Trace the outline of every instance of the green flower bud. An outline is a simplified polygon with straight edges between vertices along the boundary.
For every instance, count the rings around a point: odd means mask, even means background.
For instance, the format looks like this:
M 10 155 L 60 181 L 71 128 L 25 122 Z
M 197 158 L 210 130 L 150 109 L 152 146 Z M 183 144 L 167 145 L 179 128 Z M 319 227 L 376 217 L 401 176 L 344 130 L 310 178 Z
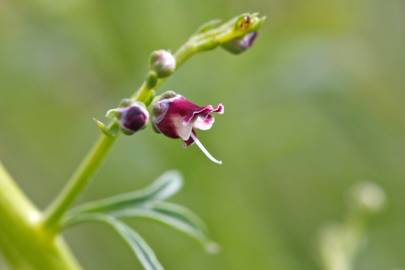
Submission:
M 151 70 L 155 72 L 157 76 L 157 77 L 162 78 L 166 77 L 170 75 L 175 71 L 176 67 L 176 60 L 174 56 L 168 51 L 164 50 L 157 50 L 152 53 L 150 58 L 150 62 Z

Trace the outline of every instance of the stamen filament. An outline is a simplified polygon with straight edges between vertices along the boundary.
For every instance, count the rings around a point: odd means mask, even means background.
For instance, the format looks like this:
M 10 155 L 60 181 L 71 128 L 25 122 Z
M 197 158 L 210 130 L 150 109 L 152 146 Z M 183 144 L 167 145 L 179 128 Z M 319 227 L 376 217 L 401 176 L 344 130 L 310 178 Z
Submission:
M 208 151 L 199 140 L 194 134 L 192 131 L 191 136 L 192 140 L 193 139 L 196 144 L 200 149 L 206 156 L 209 159 L 213 162 L 217 164 L 222 164 L 222 161 L 215 159 Z

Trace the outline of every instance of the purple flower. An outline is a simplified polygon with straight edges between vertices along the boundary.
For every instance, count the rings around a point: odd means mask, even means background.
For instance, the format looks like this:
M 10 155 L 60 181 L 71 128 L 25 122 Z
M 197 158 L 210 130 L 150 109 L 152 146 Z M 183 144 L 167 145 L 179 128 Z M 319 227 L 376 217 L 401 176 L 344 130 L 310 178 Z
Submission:
M 209 130 L 213 125 L 215 120 L 212 114 L 215 112 L 220 114 L 224 114 L 224 107 L 221 103 L 214 107 L 213 105 L 199 106 L 193 103 L 184 97 L 173 92 L 167 92 L 153 102 L 153 111 L 152 122 L 155 129 L 158 133 L 161 133 L 171 138 L 179 138 L 184 141 L 186 147 L 194 143 L 195 143 L 209 159 L 216 163 L 221 164 L 222 162 L 214 158 L 207 150 L 198 139 L 196 135 L 196 129 L 205 130 Z
M 131 102 L 128 106 L 124 107 L 120 107 L 115 109 L 109 110 L 107 113 L 107 117 L 116 118 L 119 122 L 121 130 L 124 134 L 131 135 L 145 127 L 149 120 L 149 114 L 144 104 L 140 102 Z
M 222 45 L 223 48 L 230 52 L 234 54 L 239 54 L 245 51 L 251 47 L 259 34 L 256 32 L 250 32 L 242 37 L 234 39 Z

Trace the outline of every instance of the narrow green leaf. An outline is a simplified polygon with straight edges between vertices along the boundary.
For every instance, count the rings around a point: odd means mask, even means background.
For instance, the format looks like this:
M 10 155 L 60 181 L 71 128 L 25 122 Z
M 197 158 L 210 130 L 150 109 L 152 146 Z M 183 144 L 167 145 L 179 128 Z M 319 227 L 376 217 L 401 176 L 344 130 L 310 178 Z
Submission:
M 85 204 L 70 211 L 65 217 L 63 222 L 63 226 L 73 225 L 87 221 L 87 216 L 100 214 L 114 218 L 133 217 L 140 217 L 149 218 L 155 220 L 172 227 L 198 240 L 205 248 L 209 252 L 214 253 L 218 251 L 218 245 L 209 238 L 205 224 L 190 210 L 182 206 L 171 203 L 163 202 L 164 199 L 168 198 L 174 194 L 181 188 L 182 184 L 181 176 L 176 171 L 171 171 L 162 175 L 157 181 L 147 188 L 143 190 L 124 194 L 101 200 Z
M 80 214 L 91 213 L 100 213 L 107 214 L 124 209 L 133 208 L 141 205 L 164 200 L 172 196 L 180 190 L 183 183 L 181 175 L 176 171 L 168 171 L 162 175 L 151 185 L 145 189 L 128 193 L 122 194 L 108 198 L 84 204 L 83 205 L 73 209 L 68 213 L 65 219 L 65 223 L 71 222 L 74 217 Z
M 132 250 L 137 256 L 140 261 L 146 270 L 163 270 L 163 268 L 152 249 L 144 240 L 139 234 L 123 223 L 118 221 L 115 219 L 110 219 L 110 223 L 121 236 L 128 244 Z
M 116 230 L 116 231 L 127 243 L 131 249 L 137 257 L 143 266 L 145 270 L 162 270 L 164 269 L 158 260 L 153 250 L 138 233 L 131 228 L 125 224 L 114 218 L 105 215 L 93 214 L 83 215 L 81 217 L 82 221 L 96 221 L 105 223 L 109 225 Z
M 119 218 L 126 217 L 143 217 L 152 219 L 167 225 L 196 239 L 203 245 L 208 252 L 212 253 L 216 253 L 219 249 L 218 245 L 209 238 L 208 235 L 206 226 L 201 219 L 190 210 L 182 206 L 176 204 L 164 202 L 155 202 L 155 203 L 141 207 L 129 209 L 125 209 L 111 213 L 115 217 Z

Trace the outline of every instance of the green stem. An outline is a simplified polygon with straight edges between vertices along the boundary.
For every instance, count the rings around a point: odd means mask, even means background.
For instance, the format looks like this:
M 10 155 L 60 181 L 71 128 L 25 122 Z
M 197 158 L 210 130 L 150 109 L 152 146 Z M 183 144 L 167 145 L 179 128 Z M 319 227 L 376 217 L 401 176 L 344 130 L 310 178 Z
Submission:
M 62 216 L 81 192 L 86 187 L 96 170 L 105 158 L 111 148 L 117 137 L 115 136 L 108 136 L 102 133 L 93 147 L 89 152 L 69 181 L 67 186 L 63 190 L 61 194 L 57 198 L 46 213 L 45 226 L 54 230 Z
M 10 266 L 18 270 L 77 270 L 81 269 L 79 265 L 71 254 L 69 250 L 60 237 L 52 237 L 40 226 L 41 214 L 25 196 L 20 190 L 0 162 L 0 249 Z

